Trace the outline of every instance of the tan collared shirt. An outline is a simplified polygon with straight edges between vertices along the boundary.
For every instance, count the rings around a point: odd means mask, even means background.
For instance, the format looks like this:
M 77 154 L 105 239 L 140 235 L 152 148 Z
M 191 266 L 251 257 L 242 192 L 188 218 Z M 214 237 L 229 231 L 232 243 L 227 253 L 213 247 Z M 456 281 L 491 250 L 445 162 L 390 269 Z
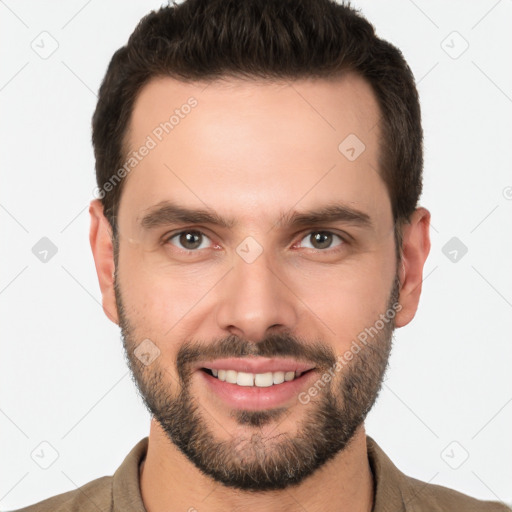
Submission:
M 375 495 L 373 512 L 512 512 L 510 508 L 498 502 L 481 501 L 458 492 L 438 485 L 428 484 L 407 476 L 398 470 L 392 462 L 372 438 L 367 436 L 368 455 L 375 483 Z M 50 498 L 15 512 L 145 512 L 139 485 L 139 465 L 145 457 L 148 445 L 148 436 L 136 444 L 113 476 L 105 476 L 94 480 L 77 489 Z

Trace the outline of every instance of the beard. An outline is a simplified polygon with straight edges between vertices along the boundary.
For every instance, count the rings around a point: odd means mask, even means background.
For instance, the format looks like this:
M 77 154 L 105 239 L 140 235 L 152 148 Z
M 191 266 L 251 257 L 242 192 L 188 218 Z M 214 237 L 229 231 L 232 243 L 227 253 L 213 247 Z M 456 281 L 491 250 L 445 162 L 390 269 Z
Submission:
M 370 342 L 364 344 L 330 381 L 326 384 L 320 378 L 331 369 L 331 373 L 339 359 L 331 347 L 321 342 L 305 342 L 287 333 L 271 334 L 257 344 L 232 335 L 212 343 L 184 342 L 178 351 L 176 359 L 176 379 L 156 360 L 146 367 L 133 352 L 140 340 L 135 334 L 137 327 L 131 324 L 123 304 L 119 282 L 115 279 L 115 290 L 119 320 L 126 359 L 134 381 L 146 407 L 170 440 L 203 474 L 226 486 L 245 491 L 274 491 L 297 485 L 346 448 L 377 399 L 388 363 L 395 324 L 393 315 L 381 329 L 375 329 Z M 280 420 L 286 419 L 294 408 L 306 407 L 302 400 L 290 407 L 265 410 L 232 410 L 231 415 L 239 426 L 236 435 L 228 434 L 228 439 L 219 439 L 209 426 L 213 420 L 191 391 L 191 381 L 198 361 L 225 357 L 243 357 L 248 356 L 275 357 L 285 356 L 313 363 L 322 387 L 316 396 L 309 400 L 304 419 L 297 423 L 296 434 L 276 432 Z M 398 301 L 399 283 L 396 277 L 388 302 L 388 311 L 395 308 Z

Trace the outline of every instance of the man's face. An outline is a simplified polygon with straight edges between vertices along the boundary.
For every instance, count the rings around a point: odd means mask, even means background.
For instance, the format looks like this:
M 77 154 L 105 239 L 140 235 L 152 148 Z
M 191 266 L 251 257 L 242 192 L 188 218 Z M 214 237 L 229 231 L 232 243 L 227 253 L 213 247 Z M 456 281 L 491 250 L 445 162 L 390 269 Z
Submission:
M 155 80 L 144 87 L 135 103 L 128 141 L 134 151 L 151 139 L 156 143 L 129 174 L 123 190 L 117 218 L 119 237 L 115 287 L 117 308 L 128 360 L 145 402 L 172 442 L 204 473 L 231 487 L 266 490 L 297 484 L 345 447 L 374 403 L 386 367 L 394 324 L 389 311 L 397 301 L 395 241 L 390 199 L 379 173 L 379 108 L 369 85 L 356 76 L 348 76 L 336 81 L 315 80 L 276 84 L 234 81 L 228 83 L 184 84 L 168 78 Z M 224 225 L 206 219 L 176 219 L 170 204 L 191 210 L 205 210 L 233 223 Z M 294 215 L 328 208 L 340 207 L 338 218 L 292 222 Z M 180 110 L 179 122 L 167 133 L 155 129 L 192 97 L 198 101 L 196 107 Z M 257 385 L 246 386 L 254 373 Z

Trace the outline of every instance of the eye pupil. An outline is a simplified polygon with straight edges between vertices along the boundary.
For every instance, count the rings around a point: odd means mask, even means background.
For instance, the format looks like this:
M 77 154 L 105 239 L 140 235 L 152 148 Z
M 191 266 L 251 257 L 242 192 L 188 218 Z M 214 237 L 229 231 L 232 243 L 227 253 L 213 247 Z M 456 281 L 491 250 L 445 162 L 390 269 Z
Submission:
M 313 242 L 313 245 L 317 248 L 323 248 L 327 247 L 331 244 L 332 240 L 332 234 L 324 232 L 318 232 L 313 235 L 314 244 Z M 316 246 L 318 242 L 320 246 Z
M 188 249 L 194 249 L 200 246 L 201 234 L 193 231 L 188 231 L 190 232 L 185 232 L 180 235 L 180 243 L 184 247 Z

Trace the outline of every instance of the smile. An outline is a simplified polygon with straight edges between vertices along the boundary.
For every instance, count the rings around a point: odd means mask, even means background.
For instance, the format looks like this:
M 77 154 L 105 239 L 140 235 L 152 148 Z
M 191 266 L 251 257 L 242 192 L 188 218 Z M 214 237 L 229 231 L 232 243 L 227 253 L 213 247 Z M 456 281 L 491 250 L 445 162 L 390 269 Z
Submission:
M 250 373 L 228 369 L 202 368 L 202 370 L 221 381 L 246 387 L 268 387 L 281 384 L 284 382 L 292 381 L 308 371 L 280 371 L 260 373 Z

